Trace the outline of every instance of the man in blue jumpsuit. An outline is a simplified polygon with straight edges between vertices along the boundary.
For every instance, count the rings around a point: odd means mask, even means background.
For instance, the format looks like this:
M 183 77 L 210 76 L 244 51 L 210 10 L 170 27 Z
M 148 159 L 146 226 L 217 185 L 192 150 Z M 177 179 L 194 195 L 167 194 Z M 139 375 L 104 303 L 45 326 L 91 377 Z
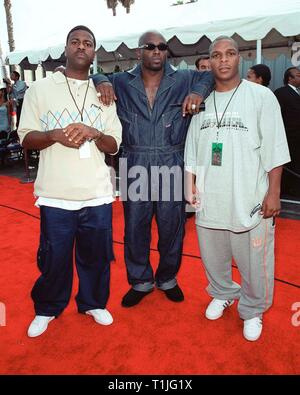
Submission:
M 211 93 L 214 81 L 210 72 L 200 72 L 189 70 L 176 70 L 167 61 L 167 46 L 165 38 L 159 32 L 146 32 L 140 37 L 139 44 L 138 57 L 141 61 L 140 65 L 127 72 L 114 74 L 109 77 L 113 87 L 112 91 L 103 76 L 98 75 L 93 78 L 103 102 L 107 104 L 111 101 L 113 90 L 116 96 L 117 111 L 123 127 L 123 151 L 120 163 L 121 185 L 121 194 L 124 206 L 125 226 L 125 261 L 130 289 L 123 298 L 121 306 L 128 307 L 136 305 L 147 295 L 153 291 L 155 284 L 172 301 L 179 302 L 184 300 L 184 295 L 177 283 L 176 276 L 180 266 L 184 234 L 185 216 L 185 203 L 183 195 L 183 166 L 184 144 L 191 117 L 187 114 L 198 113 L 201 102 Z M 159 265 L 154 275 L 150 262 L 151 222 L 155 215 L 159 235 L 158 248 L 160 255 Z

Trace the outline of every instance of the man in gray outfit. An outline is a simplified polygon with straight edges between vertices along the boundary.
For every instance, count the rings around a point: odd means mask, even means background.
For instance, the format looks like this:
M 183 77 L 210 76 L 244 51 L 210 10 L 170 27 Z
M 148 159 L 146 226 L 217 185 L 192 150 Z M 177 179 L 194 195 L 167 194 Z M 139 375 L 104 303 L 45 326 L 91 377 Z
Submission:
M 206 310 L 206 318 L 212 320 L 220 318 L 226 308 L 233 304 L 235 299 L 239 299 L 238 307 L 239 315 L 244 321 L 244 337 L 250 341 L 255 341 L 260 337 L 262 330 L 262 314 L 272 305 L 274 281 L 274 242 L 275 218 L 280 213 L 280 185 L 282 165 L 290 161 L 285 132 L 279 106 L 275 96 L 268 88 L 239 78 L 239 63 L 240 57 L 237 43 L 229 37 L 223 36 L 216 39 L 210 46 L 210 61 L 216 84 L 215 89 L 206 101 L 206 112 L 193 117 L 188 133 L 185 150 L 185 165 L 191 186 L 187 200 L 197 208 L 196 222 L 201 254 L 209 281 L 208 292 L 213 299 Z M 232 257 L 236 261 L 242 280 L 241 286 L 232 280 Z

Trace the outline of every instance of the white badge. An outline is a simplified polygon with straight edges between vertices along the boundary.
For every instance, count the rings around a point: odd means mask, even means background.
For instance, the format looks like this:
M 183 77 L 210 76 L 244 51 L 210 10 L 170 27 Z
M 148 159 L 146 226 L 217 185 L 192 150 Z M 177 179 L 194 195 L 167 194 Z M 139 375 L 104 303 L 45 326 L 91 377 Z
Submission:
M 81 159 L 87 159 L 91 158 L 91 151 L 90 144 L 87 140 L 79 149 L 80 160 Z

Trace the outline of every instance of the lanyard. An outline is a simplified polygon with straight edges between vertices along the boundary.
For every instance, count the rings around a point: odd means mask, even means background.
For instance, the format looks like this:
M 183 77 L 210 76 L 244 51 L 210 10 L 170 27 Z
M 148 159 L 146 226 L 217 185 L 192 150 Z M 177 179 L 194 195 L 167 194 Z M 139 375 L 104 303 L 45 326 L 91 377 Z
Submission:
M 67 76 L 65 76 L 69 91 L 69 92 L 76 107 L 80 115 L 81 121 L 82 123 L 83 121 L 83 113 L 85 105 L 87 95 L 89 87 L 90 81 L 89 79 L 88 81 L 87 88 L 85 94 L 83 103 L 81 111 L 79 108 L 77 103 L 71 90 Z
M 229 105 L 238 89 L 242 81 L 239 82 L 239 83 L 232 94 L 229 100 L 221 117 L 220 122 L 218 118 L 218 113 L 216 105 L 215 90 L 213 91 L 214 101 L 214 105 L 216 118 L 217 124 L 217 139 L 218 141 L 219 134 L 219 130 L 221 126 L 222 121 L 227 110 L 229 106 Z

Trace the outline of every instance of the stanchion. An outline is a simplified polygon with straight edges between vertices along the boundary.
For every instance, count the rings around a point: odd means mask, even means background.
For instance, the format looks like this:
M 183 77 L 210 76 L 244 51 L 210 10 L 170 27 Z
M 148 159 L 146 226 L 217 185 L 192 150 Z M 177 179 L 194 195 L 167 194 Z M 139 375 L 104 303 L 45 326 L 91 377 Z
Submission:
M 21 179 L 20 183 L 25 184 L 29 183 L 33 183 L 34 181 L 34 179 L 30 177 L 29 161 L 28 156 L 28 150 L 24 148 L 23 149 L 24 156 L 25 172 L 25 177 Z

